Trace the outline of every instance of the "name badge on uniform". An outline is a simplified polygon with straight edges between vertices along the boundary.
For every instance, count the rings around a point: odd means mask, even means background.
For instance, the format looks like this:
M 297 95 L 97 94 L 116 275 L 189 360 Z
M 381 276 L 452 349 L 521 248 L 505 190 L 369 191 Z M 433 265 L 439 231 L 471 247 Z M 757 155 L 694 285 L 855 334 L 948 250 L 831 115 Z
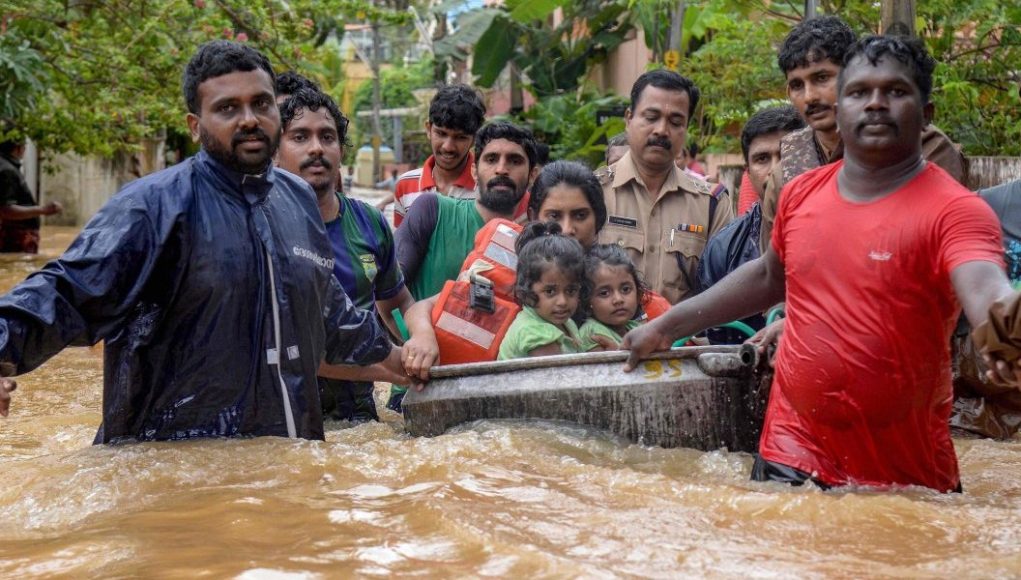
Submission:
M 373 282 L 378 272 L 375 256 L 372 254 L 361 254 L 359 257 L 364 273 L 369 282 Z
M 637 219 L 630 218 L 619 216 L 610 215 L 608 218 L 608 224 L 615 225 L 625 227 L 633 229 L 638 229 L 638 223 Z

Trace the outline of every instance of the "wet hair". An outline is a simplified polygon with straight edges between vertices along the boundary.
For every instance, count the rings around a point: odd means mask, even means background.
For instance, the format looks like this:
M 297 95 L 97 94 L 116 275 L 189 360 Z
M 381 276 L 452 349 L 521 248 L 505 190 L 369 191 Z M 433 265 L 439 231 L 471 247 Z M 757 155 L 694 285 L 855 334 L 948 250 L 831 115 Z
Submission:
M 595 244 L 590 248 L 585 257 L 585 274 L 590 293 L 594 291 L 593 280 L 596 272 L 600 266 L 619 267 L 624 267 L 635 283 L 635 290 L 637 294 L 637 308 L 641 309 L 642 300 L 646 292 L 651 290 L 641 274 L 636 267 L 625 249 L 616 244 Z M 584 303 L 587 311 L 591 312 L 590 299 Z
M 544 166 L 550 163 L 550 147 L 546 144 L 541 142 L 535 141 L 537 155 L 536 164 L 540 166 Z
M 277 74 L 274 80 L 276 95 L 293 95 L 302 89 L 310 89 L 320 91 L 319 85 L 310 79 L 292 70 Z
M 562 184 L 578 188 L 582 191 L 595 215 L 597 233 L 603 228 L 607 219 L 607 211 L 602 189 L 598 179 L 588 167 L 582 163 L 570 161 L 555 161 L 541 170 L 532 187 L 528 207 L 531 213 L 537 216 L 546 200 L 551 189 Z
M 839 66 L 844 62 L 845 54 L 857 40 L 857 36 L 847 23 L 835 16 L 827 15 L 804 20 L 793 28 L 784 40 L 778 53 L 778 66 L 785 75 L 794 69 L 827 59 Z
M 863 38 L 853 45 L 846 55 L 841 73 L 838 78 L 838 91 L 842 90 L 845 78 L 844 71 L 849 63 L 856 58 L 866 59 L 871 66 L 876 66 L 882 57 L 892 57 L 910 69 L 915 84 L 921 95 L 922 105 L 929 103 L 932 91 L 932 80 L 936 62 L 928 53 L 922 41 L 918 38 L 901 36 L 881 36 L 871 35 Z
M 524 150 L 529 162 L 529 171 L 536 166 L 537 158 L 536 142 L 530 130 L 516 126 L 510 123 L 502 121 L 498 121 L 488 124 L 477 132 L 475 140 L 475 162 L 477 167 L 485 148 L 492 140 L 501 139 L 513 142 L 521 146 Z
M 198 114 L 201 107 L 198 97 L 198 88 L 201 83 L 209 79 L 237 72 L 248 72 L 260 69 L 266 72 L 271 80 L 276 78 L 269 60 L 261 53 L 248 45 L 224 40 L 219 40 L 203 43 L 186 66 L 183 76 L 182 84 L 184 97 L 189 111 L 193 114 Z
M 805 127 L 805 121 L 791 104 L 764 109 L 752 115 L 743 127 L 741 135 L 741 147 L 745 163 L 748 164 L 748 157 L 751 143 L 757 138 L 764 135 L 768 135 L 778 132 L 788 133 Z
M 478 92 L 469 86 L 462 84 L 454 84 L 441 87 L 432 99 L 429 109 L 429 122 L 434 126 L 460 131 L 468 135 L 475 135 L 485 120 L 486 108 Z
M 25 138 L 19 139 L 11 139 L 0 142 L 0 155 L 7 157 L 11 156 L 14 150 L 21 146 L 25 145 Z
M 700 98 L 700 92 L 697 86 L 689 79 L 675 72 L 663 68 L 642 73 L 632 86 L 630 108 L 633 114 L 635 112 L 642 93 L 647 86 L 651 86 L 670 91 L 685 92 L 689 99 L 689 122 L 693 114 Z
M 316 111 L 324 107 L 334 121 L 338 135 L 339 143 L 343 146 L 351 146 L 347 139 L 347 130 L 349 121 L 342 113 L 334 100 L 328 95 L 318 90 L 309 88 L 301 88 L 280 106 L 281 127 L 286 130 L 290 122 L 294 120 L 301 110 Z
M 527 224 L 515 244 L 518 261 L 514 291 L 516 301 L 523 306 L 534 306 L 539 299 L 532 290 L 532 286 L 550 266 L 555 267 L 579 284 L 579 303 L 584 304 L 587 299 L 587 283 L 584 266 L 584 252 L 578 240 L 562 235 L 560 225 L 555 223 L 533 222 Z

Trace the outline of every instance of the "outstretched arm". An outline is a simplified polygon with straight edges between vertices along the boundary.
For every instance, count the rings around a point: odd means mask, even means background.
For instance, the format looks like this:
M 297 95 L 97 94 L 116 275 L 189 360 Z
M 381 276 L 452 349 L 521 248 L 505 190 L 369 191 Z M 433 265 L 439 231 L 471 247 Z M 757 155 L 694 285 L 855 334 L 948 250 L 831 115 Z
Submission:
M 165 242 L 174 226 L 176 215 L 172 208 L 162 207 L 155 211 L 151 200 L 137 192 L 125 192 L 117 195 L 92 218 L 66 252 L 58 259 L 47 264 L 0 298 L 0 375 L 7 376 L 29 372 L 69 345 L 92 345 L 119 330 L 127 316 L 131 313 L 150 278 L 158 269 Z M 15 382 L 0 378 L 0 415 L 6 416 Z
M 977 336 L 981 336 L 989 320 L 991 307 L 999 300 L 1007 299 L 1013 294 L 1009 281 L 1001 268 L 996 263 L 985 261 L 972 261 L 961 264 L 951 272 L 951 280 L 960 303 L 971 326 L 976 329 Z M 1005 385 L 1021 386 L 1021 367 L 1018 360 L 1006 360 L 999 352 L 990 352 L 983 340 L 979 338 L 978 345 L 990 369 L 987 373 L 988 378 L 995 383 Z
M 62 205 L 58 202 L 53 201 L 42 205 L 16 205 L 0 206 L 0 220 L 9 221 L 21 221 L 43 216 L 53 215 L 62 211 Z
M 424 381 L 429 379 L 429 368 L 439 363 L 439 348 L 431 318 L 431 313 L 439 298 L 433 296 L 416 302 L 406 313 L 406 322 L 411 338 L 404 344 L 404 367 L 409 376 L 414 376 Z
M 749 316 L 783 300 L 785 295 L 784 266 L 771 245 L 762 257 L 744 264 L 705 292 L 675 305 L 665 314 L 654 320 L 629 332 L 624 338 L 621 348 L 631 351 L 624 370 L 631 371 L 640 360 L 657 351 L 668 350 L 676 339 L 694 334 L 704 329 Z

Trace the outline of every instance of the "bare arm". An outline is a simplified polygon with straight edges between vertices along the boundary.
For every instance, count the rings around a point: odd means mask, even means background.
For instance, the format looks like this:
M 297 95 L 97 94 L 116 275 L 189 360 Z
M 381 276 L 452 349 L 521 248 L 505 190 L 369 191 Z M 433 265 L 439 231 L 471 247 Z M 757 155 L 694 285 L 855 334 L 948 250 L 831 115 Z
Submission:
M 675 340 L 714 326 L 749 316 L 783 300 L 786 292 L 783 264 L 771 245 L 763 256 L 741 266 L 705 292 L 675 305 L 665 314 L 651 322 L 633 330 L 624 337 L 621 348 L 631 352 L 624 370 L 631 371 L 641 359 L 656 351 L 668 350 Z
M 1009 281 L 1000 266 L 992 262 L 984 261 L 971 261 L 960 265 L 951 272 L 951 281 L 958 299 L 971 326 L 976 327 L 987 321 L 989 309 L 993 302 L 1010 294 L 1012 290 Z
M 387 205 L 394 202 L 395 198 L 394 193 L 389 193 L 375 204 L 376 209 L 383 210 L 385 209 Z
M 439 349 L 431 319 L 432 311 L 438 300 L 436 295 L 416 302 L 405 314 L 406 322 L 410 336 L 404 347 L 405 352 L 404 367 L 407 373 L 424 381 L 428 380 L 430 367 L 439 363 Z
M 381 362 L 366 366 L 346 365 L 330 365 L 322 362 L 316 374 L 322 377 L 352 381 L 389 382 L 401 385 L 408 385 L 417 381 L 406 374 L 401 363 L 403 350 L 399 347 L 394 347 L 386 358 Z
M 21 221 L 43 216 L 53 215 L 62 211 L 62 206 L 57 202 L 50 202 L 43 205 L 38 205 L 28 206 L 20 205 L 0 206 L 0 220 L 13 221 Z
M 957 297 L 971 326 L 976 329 L 988 320 L 990 308 L 994 302 L 1012 294 L 1012 289 L 1006 275 L 997 264 L 985 261 L 972 261 L 960 265 L 951 272 L 951 280 Z M 995 383 L 1005 385 L 1021 386 L 1021 367 L 983 352 L 983 356 L 990 369 L 987 373 L 988 378 Z

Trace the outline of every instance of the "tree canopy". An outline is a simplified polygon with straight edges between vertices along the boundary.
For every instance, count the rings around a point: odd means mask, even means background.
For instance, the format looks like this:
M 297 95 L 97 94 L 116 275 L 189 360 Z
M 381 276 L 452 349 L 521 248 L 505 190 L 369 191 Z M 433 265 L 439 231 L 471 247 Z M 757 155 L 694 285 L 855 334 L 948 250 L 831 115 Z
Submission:
M 10 120 L 47 150 L 107 155 L 136 148 L 141 139 L 184 129 L 180 74 L 197 45 L 219 37 L 250 43 L 268 55 L 278 70 L 294 69 L 313 78 L 336 97 L 342 80 L 335 43 L 347 22 L 381 22 L 400 26 L 406 40 L 414 35 L 408 0 L 105 0 L 0 0 L 0 118 Z M 498 7 L 480 7 L 466 0 L 420 0 L 421 13 L 434 15 L 440 22 L 433 39 L 437 72 L 450 62 L 471 60 L 476 83 L 491 87 L 510 62 L 525 89 L 555 111 L 565 102 L 573 114 L 589 100 L 601 98 L 589 79 L 592 68 L 640 27 L 657 61 L 664 57 L 675 0 L 508 0 Z M 936 123 L 970 154 L 1021 155 L 1021 105 L 1018 94 L 1021 66 L 1021 4 L 999 0 L 930 0 L 917 3 L 916 29 L 938 62 L 933 98 L 937 110 Z M 785 99 L 783 78 L 776 65 L 776 48 L 790 28 L 801 19 L 802 2 L 794 0 L 690 0 L 685 3 L 678 70 L 697 82 L 704 94 L 691 131 L 705 149 L 736 151 L 739 128 L 757 108 Z M 876 32 L 880 21 L 880 4 L 871 0 L 819 0 L 819 13 L 840 15 L 860 33 Z M 551 143 L 557 152 L 584 151 L 586 157 L 595 156 L 588 138 L 597 131 L 558 130 L 546 122 L 543 134 L 570 136 L 571 143 Z M 541 111 L 531 116 L 536 121 L 553 118 Z M 457 15 L 448 34 L 446 14 Z
M 107 155 L 135 148 L 142 138 L 160 135 L 165 129 L 184 131 L 183 99 L 179 83 L 185 64 L 200 44 L 220 37 L 250 43 L 270 57 L 276 70 L 293 69 L 319 80 L 325 87 L 332 87 L 339 79 L 329 79 L 330 68 L 325 66 L 332 50 L 324 44 L 328 38 L 343 34 L 344 21 L 407 22 L 408 14 L 365 0 L 167 0 L 159 2 L 120 0 L 69 2 L 61 0 L 3 0 L 0 7 L 0 89 L 7 89 L 0 104 L 0 114 L 14 123 L 20 133 L 29 136 L 47 150 Z

